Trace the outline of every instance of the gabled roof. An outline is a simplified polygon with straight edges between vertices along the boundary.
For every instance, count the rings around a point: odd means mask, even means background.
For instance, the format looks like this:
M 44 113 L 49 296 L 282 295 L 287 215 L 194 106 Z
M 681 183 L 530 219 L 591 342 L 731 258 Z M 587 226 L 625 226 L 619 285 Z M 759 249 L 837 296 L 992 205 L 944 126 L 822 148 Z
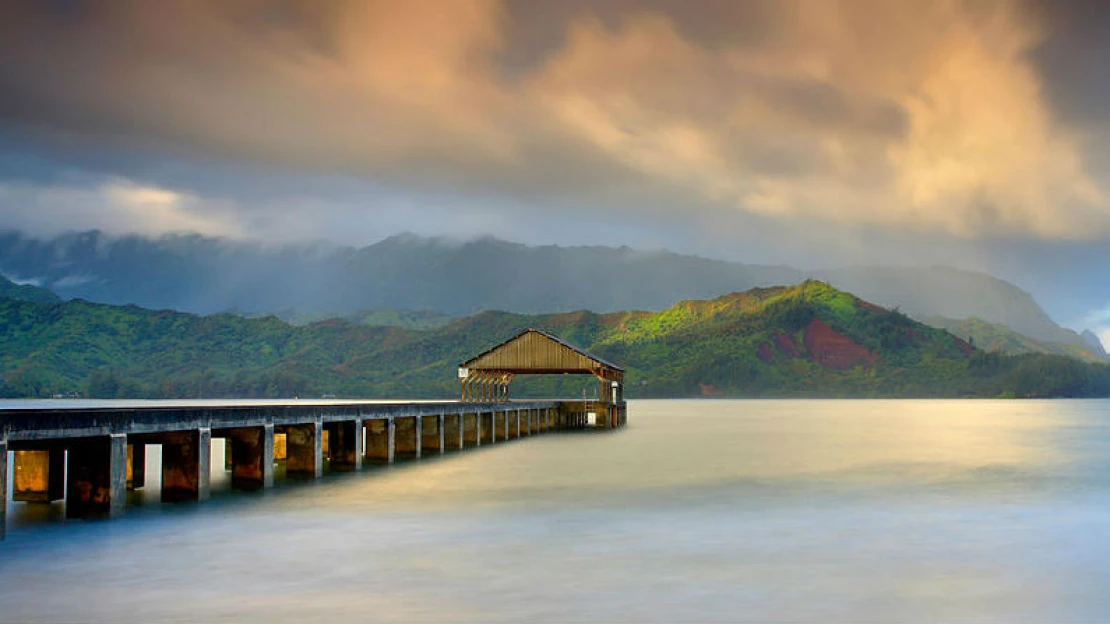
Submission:
M 623 368 L 597 357 L 542 330 L 530 328 L 522 331 L 513 337 L 460 364 L 460 368 L 475 370 L 493 370 L 505 372 L 546 374 L 557 373 L 583 373 L 596 374 L 600 371 L 624 372 Z

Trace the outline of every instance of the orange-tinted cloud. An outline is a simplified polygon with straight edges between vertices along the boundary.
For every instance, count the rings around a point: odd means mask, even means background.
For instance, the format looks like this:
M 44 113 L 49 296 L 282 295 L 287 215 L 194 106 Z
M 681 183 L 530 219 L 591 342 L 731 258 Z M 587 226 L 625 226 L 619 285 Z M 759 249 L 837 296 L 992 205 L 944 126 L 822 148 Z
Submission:
M 1083 134 L 1053 113 L 1031 54 L 1047 35 L 1040 19 L 1013 2 L 795 2 L 714 4 L 714 33 L 689 27 L 700 3 L 624 3 L 605 17 L 585 5 L 554 25 L 554 43 L 529 64 L 512 61 L 537 52 L 512 36 L 521 16 L 495 0 L 300 2 L 178 2 L 91 3 L 78 10 L 28 4 L 7 6 L 0 33 L 2 116 L 60 135 L 357 175 L 395 185 L 524 198 L 568 197 L 597 209 L 636 211 L 660 205 L 707 220 L 735 213 L 971 237 L 1002 236 L 1078 239 L 1110 236 L 1110 204 L 1086 156 Z

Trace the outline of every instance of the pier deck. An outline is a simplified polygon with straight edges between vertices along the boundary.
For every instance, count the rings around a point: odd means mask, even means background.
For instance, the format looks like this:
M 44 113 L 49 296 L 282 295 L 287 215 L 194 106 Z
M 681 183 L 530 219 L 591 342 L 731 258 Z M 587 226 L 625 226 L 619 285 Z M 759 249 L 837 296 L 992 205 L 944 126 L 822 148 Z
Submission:
M 201 501 L 210 497 L 211 438 L 225 438 L 228 452 L 225 468 L 231 472 L 232 488 L 262 489 L 274 486 L 274 463 L 285 461 L 287 477 L 321 478 L 326 464 L 331 471 L 358 471 L 365 464 L 392 463 L 396 458 L 413 459 L 555 431 L 594 427 L 610 429 L 624 425 L 625 404 L 605 406 L 606 412 L 591 419 L 588 406 L 579 401 L 542 400 L 501 402 L 272 402 L 219 404 L 152 402 L 137 405 L 0 409 L 0 525 L 0 540 L 5 532 L 8 500 L 47 503 L 65 499 L 67 518 L 112 517 L 125 511 L 126 490 L 144 487 L 146 444 L 162 445 L 162 500 L 166 502 Z M 11 495 L 7 491 L 8 453 L 14 454 Z

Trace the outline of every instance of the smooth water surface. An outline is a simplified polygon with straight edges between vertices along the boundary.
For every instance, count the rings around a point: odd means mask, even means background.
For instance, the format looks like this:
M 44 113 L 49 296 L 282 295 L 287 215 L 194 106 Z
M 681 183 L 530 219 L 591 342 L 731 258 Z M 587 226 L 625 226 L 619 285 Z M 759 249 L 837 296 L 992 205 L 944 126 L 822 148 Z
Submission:
M 1110 401 L 752 401 L 632 401 L 627 429 L 614 433 L 549 435 L 301 484 L 284 483 L 262 495 L 231 492 L 217 469 L 213 500 L 201 504 L 159 505 L 153 483 L 120 520 L 62 522 L 60 507 L 10 506 L 8 540 L 0 543 L 0 621 L 148 622 L 153 621 L 759 621 L 1110 621 Z

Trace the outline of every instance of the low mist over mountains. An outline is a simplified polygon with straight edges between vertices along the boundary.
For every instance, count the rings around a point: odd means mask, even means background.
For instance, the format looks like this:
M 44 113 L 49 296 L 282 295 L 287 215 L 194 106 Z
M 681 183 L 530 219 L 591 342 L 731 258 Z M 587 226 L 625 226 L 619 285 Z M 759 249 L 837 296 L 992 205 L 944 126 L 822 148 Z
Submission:
M 984 274 L 941 267 L 921 268 L 860 267 L 802 270 L 784 266 L 750 265 L 665 252 L 603 247 L 528 246 L 487 238 L 464 242 L 399 235 L 363 248 L 317 245 L 275 246 L 182 235 L 151 239 L 132 236 L 114 237 L 91 231 L 41 241 L 11 231 L 0 236 L 0 272 L 16 281 L 44 286 L 62 297 L 207 314 L 230 310 L 251 314 L 290 312 L 306 315 L 347 315 L 365 309 L 429 310 L 458 317 L 484 310 L 543 313 L 588 309 L 600 312 L 635 309 L 662 310 L 679 300 L 709 298 L 746 289 L 819 279 L 885 307 L 896 308 L 916 318 L 942 317 L 961 319 L 973 317 L 1004 325 L 1036 340 L 1093 347 L 1084 337 L 1056 325 L 1029 294 L 1012 284 Z

